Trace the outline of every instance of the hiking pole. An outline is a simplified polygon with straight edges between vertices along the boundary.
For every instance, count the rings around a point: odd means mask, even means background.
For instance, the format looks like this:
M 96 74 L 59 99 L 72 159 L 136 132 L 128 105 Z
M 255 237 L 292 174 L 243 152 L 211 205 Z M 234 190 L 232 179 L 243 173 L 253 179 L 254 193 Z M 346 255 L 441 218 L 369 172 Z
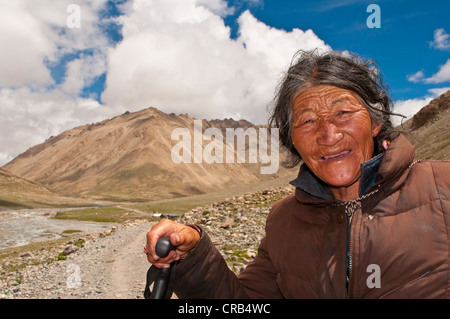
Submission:
M 171 271 L 172 267 L 172 263 L 169 268 L 159 268 L 157 277 L 155 280 L 151 296 L 151 299 L 165 299 L 170 278 Z M 167 256 L 172 248 L 173 248 L 168 237 L 164 237 L 159 239 L 155 247 L 155 251 L 158 256 L 163 258 Z

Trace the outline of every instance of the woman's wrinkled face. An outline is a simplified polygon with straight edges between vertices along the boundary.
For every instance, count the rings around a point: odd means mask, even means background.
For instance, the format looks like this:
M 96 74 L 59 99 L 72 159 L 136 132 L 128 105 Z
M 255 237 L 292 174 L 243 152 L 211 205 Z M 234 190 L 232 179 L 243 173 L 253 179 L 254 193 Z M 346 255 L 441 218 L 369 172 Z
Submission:
M 294 145 L 305 163 L 314 174 L 328 185 L 336 197 L 335 189 L 347 188 L 353 185 L 359 187 L 359 179 L 361 175 L 360 165 L 372 157 L 374 148 L 373 139 L 380 131 L 381 125 L 372 125 L 369 113 L 357 97 L 355 93 L 351 91 L 332 86 L 321 85 L 307 90 L 296 97 L 293 102 L 292 138 Z

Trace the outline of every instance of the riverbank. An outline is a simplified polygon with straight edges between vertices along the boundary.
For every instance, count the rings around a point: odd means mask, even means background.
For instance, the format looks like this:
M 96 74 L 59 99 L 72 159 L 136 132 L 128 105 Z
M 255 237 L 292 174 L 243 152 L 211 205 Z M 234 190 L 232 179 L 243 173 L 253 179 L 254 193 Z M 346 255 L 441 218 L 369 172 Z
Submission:
M 155 222 L 144 220 L 126 221 L 102 232 L 81 236 L 74 236 L 60 241 L 41 243 L 33 247 L 24 247 L 7 256 L 0 254 L 0 298 L 23 299 L 57 298 L 68 299 L 110 299 L 123 298 L 130 299 L 143 298 L 146 274 L 149 264 L 143 251 L 145 236 Z M 208 233 L 234 273 L 239 273 L 256 255 L 260 240 L 264 235 L 264 225 L 271 206 L 274 202 L 292 192 L 292 187 L 280 187 L 238 196 L 205 206 L 192 209 L 181 216 L 177 221 L 187 224 L 197 223 Z
M 118 223 L 106 221 L 95 222 L 92 220 L 65 220 L 54 218 L 59 214 L 64 214 L 80 209 L 78 208 L 50 208 L 42 209 L 27 209 L 6 211 L 0 212 L 0 251 L 5 249 L 23 246 L 32 243 L 67 237 L 77 233 L 81 235 L 100 232 Z M 94 211 L 95 208 L 88 208 Z

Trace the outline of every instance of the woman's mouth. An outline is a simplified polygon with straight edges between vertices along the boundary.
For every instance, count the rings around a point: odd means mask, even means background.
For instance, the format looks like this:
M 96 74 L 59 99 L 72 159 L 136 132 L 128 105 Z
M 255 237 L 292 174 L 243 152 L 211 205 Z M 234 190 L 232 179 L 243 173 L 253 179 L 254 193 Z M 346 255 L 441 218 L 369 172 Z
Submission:
M 352 153 L 352 150 L 344 150 L 346 151 L 341 151 L 336 153 L 332 153 L 325 155 L 320 158 L 321 161 L 338 160 L 339 160 L 347 156 Z

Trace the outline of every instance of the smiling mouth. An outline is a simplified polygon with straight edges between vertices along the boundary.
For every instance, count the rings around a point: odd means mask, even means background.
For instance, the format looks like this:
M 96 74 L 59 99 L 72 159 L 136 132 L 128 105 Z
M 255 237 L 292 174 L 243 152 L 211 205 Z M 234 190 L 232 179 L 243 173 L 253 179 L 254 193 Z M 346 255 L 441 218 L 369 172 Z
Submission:
M 333 154 L 325 155 L 320 158 L 321 161 L 338 160 L 342 159 L 343 158 L 352 153 L 352 150 L 346 150 L 341 152 Z

